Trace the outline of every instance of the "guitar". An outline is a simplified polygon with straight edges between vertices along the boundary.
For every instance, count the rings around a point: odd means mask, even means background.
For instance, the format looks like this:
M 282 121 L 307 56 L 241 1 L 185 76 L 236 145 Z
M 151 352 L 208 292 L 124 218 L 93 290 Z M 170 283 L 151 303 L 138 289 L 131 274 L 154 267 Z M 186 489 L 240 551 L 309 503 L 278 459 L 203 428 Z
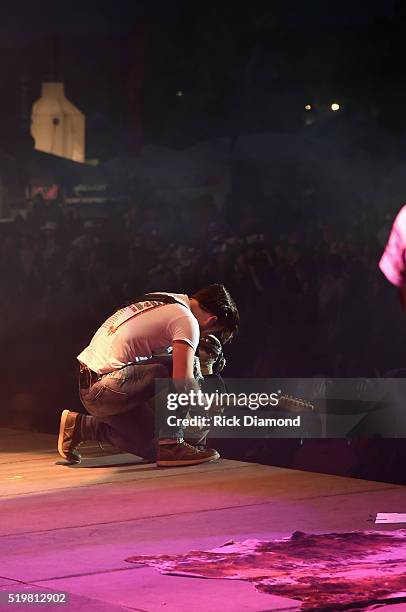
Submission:
M 311 412 L 315 410 L 315 406 L 309 401 L 290 395 L 286 394 L 282 394 L 279 398 L 278 405 L 274 408 L 278 409 L 282 409 L 288 412 L 296 413 L 303 412 Z

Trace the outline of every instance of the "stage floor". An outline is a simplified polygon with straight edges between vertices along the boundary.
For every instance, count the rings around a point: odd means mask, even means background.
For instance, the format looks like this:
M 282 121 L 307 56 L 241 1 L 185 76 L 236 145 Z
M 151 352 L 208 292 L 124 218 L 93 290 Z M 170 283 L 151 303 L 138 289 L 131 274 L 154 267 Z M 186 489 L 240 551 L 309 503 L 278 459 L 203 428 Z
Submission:
M 375 526 L 370 519 L 378 512 L 406 512 L 406 487 L 226 460 L 217 463 L 183 468 L 158 468 L 153 464 L 128 463 L 135 458 L 129 455 L 87 459 L 83 467 L 56 466 L 55 436 L 0 428 L 0 547 L 1 551 L 0 592 L 67 592 L 70 604 L 62 606 L 0 605 L 0 610 L 58 609 L 75 612 L 114 612 L 124 610 L 180 612 L 184 611 L 233 612 L 300 609 L 294 600 L 257 593 L 247 581 L 211 580 L 162 575 L 150 568 L 133 566 L 123 560 L 129 556 L 144 554 L 169 554 L 216 547 L 230 540 L 238 541 L 249 538 L 267 539 L 288 536 L 295 530 L 311 532 L 342 531 L 371 529 L 390 530 L 405 526 Z M 390 610 L 405 610 L 404 604 L 390 606 Z

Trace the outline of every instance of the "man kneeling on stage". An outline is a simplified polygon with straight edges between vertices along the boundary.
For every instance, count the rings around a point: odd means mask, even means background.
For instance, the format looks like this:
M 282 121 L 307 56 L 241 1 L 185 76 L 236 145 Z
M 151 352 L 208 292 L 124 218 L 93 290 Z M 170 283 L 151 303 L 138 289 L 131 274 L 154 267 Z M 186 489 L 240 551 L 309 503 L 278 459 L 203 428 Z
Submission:
M 218 459 L 219 455 L 216 450 L 186 443 L 183 438 L 183 428 L 160 428 L 157 445 L 155 438 L 154 396 L 156 379 L 167 379 L 177 393 L 200 389 L 195 376 L 196 365 L 195 352 L 198 347 L 200 335 L 214 334 L 223 344 L 231 340 L 238 330 L 239 314 L 235 303 L 223 285 L 215 284 L 199 290 L 190 297 L 184 294 L 152 293 L 138 297 L 130 304 L 118 310 L 99 328 L 87 348 L 78 355 L 80 366 L 79 384 L 81 401 L 87 411 L 86 415 L 64 410 L 61 417 L 58 445 L 58 453 L 70 463 L 79 463 L 81 458 L 77 448 L 81 442 L 91 440 L 108 443 L 120 450 L 137 455 L 163 466 L 183 466 L 197 464 Z

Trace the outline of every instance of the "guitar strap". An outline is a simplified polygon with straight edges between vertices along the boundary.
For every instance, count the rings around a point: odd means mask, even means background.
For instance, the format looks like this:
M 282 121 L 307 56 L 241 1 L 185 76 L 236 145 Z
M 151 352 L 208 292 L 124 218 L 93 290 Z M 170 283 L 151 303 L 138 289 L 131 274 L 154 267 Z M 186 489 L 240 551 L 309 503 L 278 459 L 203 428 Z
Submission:
M 164 294 L 152 293 L 154 294 L 146 294 L 139 296 L 129 305 L 117 311 L 108 321 L 108 328 L 107 332 L 109 336 L 115 333 L 119 327 L 129 320 L 146 312 L 163 306 L 169 304 L 179 304 L 188 309 L 190 308 L 182 301 L 177 299 L 172 296 Z

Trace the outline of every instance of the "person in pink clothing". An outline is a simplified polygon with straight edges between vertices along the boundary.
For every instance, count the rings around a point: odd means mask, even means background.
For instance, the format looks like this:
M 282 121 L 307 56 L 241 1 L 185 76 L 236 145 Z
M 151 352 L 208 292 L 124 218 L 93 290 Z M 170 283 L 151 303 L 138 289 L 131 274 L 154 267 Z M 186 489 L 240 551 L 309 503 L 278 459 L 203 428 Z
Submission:
M 379 268 L 388 280 L 399 289 L 399 295 L 403 310 L 406 312 L 406 204 L 400 210 L 395 219 L 383 254 L 379 263 Z

